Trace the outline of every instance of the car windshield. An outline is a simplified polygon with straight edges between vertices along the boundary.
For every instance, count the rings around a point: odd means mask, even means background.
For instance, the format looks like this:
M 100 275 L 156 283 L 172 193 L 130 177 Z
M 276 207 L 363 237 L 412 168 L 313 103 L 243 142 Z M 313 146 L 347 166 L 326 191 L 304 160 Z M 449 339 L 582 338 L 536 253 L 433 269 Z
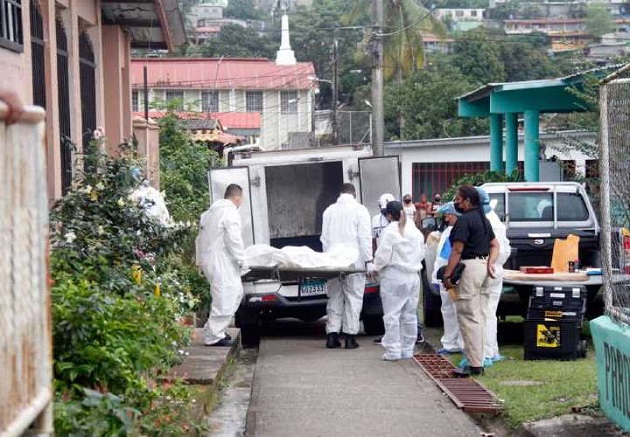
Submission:
M 554 216 L 553 193 L 545 192 L 511 192 L 509 195 L 509 203 L 510 221 L 523 221 L 527 222 L 542 221 L 552 221 Z M 582 196 L 578 193 L 557 193 L 557 221 L 584 221 L 589 219 L 589 213 L 587 207 Z M 505 219 L 505 197 L 503 193 L 494 193 L 490 195 L 491 199 L 496 199 L 495 211 L 503 222 Z

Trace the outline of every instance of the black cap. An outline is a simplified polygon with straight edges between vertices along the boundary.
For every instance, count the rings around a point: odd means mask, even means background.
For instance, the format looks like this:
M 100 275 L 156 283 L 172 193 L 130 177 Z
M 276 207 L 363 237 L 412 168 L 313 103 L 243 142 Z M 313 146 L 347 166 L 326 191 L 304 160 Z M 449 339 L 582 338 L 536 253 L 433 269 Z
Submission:
M 385 213 L 388 213 L 393 214 L 394 212 L 398 212 L 403 210 L 403 206 L 401 202 L 397 201 L 389 201 L 386 206 Z

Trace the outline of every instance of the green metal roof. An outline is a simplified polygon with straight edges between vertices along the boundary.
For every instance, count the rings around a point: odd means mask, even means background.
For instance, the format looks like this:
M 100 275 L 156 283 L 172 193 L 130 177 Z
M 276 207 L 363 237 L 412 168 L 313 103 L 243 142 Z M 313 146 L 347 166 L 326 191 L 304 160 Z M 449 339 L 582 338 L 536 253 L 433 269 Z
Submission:
M 597 68 L 558 78 L 513 82 L 489 83 L 458 98 L 458 114 L 462 117 L 483 117 L 488 116 L 492 113 L 520 113 L 530 110 L 553 113 L 582 111 L 583 105 L 574 93 L 568 92 L 569 88 L 574 87 L 580 89 L 587 77 L 594 76 L 601 79 L 612 71 L 620 69 L 620 65 Z

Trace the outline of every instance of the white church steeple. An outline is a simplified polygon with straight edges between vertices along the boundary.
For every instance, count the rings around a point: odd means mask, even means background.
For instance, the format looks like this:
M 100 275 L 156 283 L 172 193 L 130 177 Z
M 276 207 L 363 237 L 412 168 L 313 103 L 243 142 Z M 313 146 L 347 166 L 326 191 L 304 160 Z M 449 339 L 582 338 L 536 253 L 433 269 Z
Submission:
M 296 60 L 293 49 L 291 49 L 289 31 L 289 24 L 288 17 L 285 10 L 283 12 L 281 23 L 281 43 L 280 48 L 277 52 L 275 63 L 278 65 L 296 65 Z

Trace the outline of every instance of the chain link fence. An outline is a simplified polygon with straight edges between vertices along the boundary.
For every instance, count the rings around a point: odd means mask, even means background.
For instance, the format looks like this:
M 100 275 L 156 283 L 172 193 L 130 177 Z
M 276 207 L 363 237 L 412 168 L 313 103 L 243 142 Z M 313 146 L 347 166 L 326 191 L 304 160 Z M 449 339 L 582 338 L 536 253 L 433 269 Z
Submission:
M 630 325 L 630 233 L 627 229 L 630 225 L 630 152 L 630 90 L 630 79 L 616 79 L 602 85 L 600 92 L 601 158 L 600 163 L 601 185 L 602 262 L 604 279 L 605 312 L 616 320 Z
M 364 144 L 371 143 L 371 116 L 373 114 L 369 111 L 343 111 L 337 110 L 336 114 L 337 120 L 337 144 Z M 314 123 L 315 129 L 315 146 L 320 146 L 333 144 L 333 111 L 329 110 L 316 111 Z

